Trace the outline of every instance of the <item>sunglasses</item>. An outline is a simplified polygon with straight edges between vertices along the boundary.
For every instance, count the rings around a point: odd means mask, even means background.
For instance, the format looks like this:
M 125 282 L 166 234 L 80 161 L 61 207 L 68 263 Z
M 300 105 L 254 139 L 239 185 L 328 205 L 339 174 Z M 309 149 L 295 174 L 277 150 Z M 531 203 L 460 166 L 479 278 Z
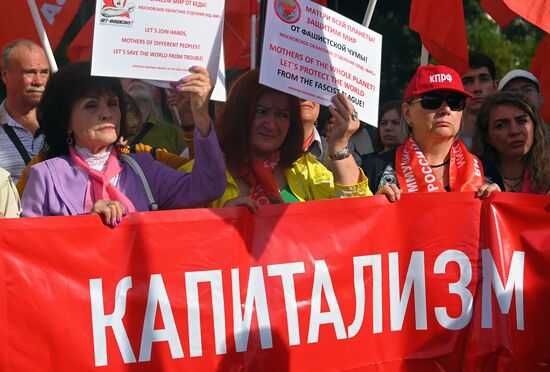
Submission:
M 466 97 L 460 94 L 456 93 L 452 93 L 447 95 L 443 95 L 438 93 L 425 93 L 421 95 L 421 97 L 410 101 L 409 103 L 412 104 L 418 102 L 420 102 L 422 108 L 430 110 L 435 110 L 441 107 L 442 104 L 445 100 L 452 111 L 460 111 L 464 110 L 466 103 Z

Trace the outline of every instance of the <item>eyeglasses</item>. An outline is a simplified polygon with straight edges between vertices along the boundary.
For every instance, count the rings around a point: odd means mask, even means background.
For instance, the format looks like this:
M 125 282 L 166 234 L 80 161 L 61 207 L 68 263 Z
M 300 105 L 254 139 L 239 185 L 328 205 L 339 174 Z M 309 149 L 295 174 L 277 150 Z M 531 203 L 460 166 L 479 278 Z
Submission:
M 525 86 L 513 89 L 506 89 L 504 90 L 519 94 L 528 95 L 533 94 L 538 92 L 537 88 L 536 87 L 532 85 L 527 85 L 529 86 Z
M 410 101 L 409 104 L 420 102 L 422 108 L 430 110 L 435 110 L 441 107 L 442 104 L 445 100 L 452 111 L 460 111 L 464 110 L 466 103 L 466 97 L 460 94 L 456 93 L 452 93 L 447 95 L 443 95 L 438 93 L 425 93 L 421 95 L 421 97 Z

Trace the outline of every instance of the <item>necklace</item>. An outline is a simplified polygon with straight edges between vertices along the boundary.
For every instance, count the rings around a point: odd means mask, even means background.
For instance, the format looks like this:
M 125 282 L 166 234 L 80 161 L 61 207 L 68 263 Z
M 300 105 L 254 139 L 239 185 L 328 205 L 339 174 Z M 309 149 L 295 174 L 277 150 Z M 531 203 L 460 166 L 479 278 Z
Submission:
M 449 163 L 450 159 L 450 158 L 448 159 L 442 163 L 441 164 L 433 165 L 428 165 L 432 168 L 438 168 L 444 166 Z
M 436 181 L 438 181 L 442 182 L 443 177 L 444 179 L 445 173 L 446 173 L 444 169 L 443 169 L 440 176 L 437 176 L 435 171 L 434 170 L 433 174 L 436 178 Z
M 515 181 L 514 180 L 524 179 L 522 178 L 525 176 L 521 175 L 517 177 L 508 177 L 502 176 L 503 179 L 511 180 Z
M 523 176 L 522 178 L 518 183 L 514 184 L 508 183 L 503 177 L 503 181 L 506 186 L 512 191 L 516 191 L 516 188 L 521 185 L 523 181 Z

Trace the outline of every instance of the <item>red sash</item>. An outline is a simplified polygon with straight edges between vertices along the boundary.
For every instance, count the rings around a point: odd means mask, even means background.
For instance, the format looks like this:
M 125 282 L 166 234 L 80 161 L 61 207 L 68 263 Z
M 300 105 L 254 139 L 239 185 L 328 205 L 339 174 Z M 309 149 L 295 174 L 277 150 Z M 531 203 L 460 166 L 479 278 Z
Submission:
M 444 192 L 445 190 L 443 183 L 437 180 L 426 158 L 418 146 L 410 136 L 403 144 L 399 146 L 396 152 L 396 171 L 400 187 L 405 192 Z M 484 176 L 482 167 L 479 160 L 476 156 L 469 152 L 461 140 L 457 140 L 450 149 L 449 172 L 449 183 L 450 191 L 475 191 L 481 187 L 484 183 Z
M 252 199 L 257 201 L 260 205 L 285 203 L 280 195 L 274 176 L 274 171 L 279 161 L 280 156 L 278 151 L 270 155 L 266 160 L 252 160 L 249 167 L 243 166 L 239 171 L 240 176 L 251 188 L 249 196 Z

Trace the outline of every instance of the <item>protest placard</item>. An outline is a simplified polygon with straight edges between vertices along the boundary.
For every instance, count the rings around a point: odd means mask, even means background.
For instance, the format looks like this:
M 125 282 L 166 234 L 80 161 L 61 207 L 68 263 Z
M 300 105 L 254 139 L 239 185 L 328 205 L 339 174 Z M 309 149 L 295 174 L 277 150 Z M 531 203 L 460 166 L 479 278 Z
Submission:
M 165 81 L 175 81 L 188 74 L 188 69 L 196 64 L 207 68 L 214 82 L 218 74 L 223 26 L 223 18 L 224 0 L 101 0 L 96 2 L 96 12 L 92 61 L 92 74 L 106 76 L 127 77 Z
M 345 93 L 353 103 L 361 120 L 373 125 L 377 125 L 381 61 L 382 36 L 343 16 L 329 9 L 307 0 L 268 0 L 267 5 L 267 13 L 262 55 L 260 82 L 279 90 L 325 105 L 330 105 L 330 97 L 339 92 Z

